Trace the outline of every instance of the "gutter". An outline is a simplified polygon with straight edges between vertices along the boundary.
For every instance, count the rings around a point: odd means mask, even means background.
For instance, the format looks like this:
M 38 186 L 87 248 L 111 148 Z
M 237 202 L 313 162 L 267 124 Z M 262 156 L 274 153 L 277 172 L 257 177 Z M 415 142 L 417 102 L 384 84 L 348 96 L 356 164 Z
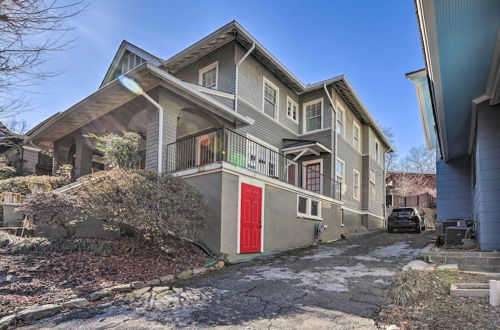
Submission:
M 234 103 L 234 111 L 238 113 L 238 87 L 239 67 L 248 56 L 252 53 L 256 46 L 256 42 L 254 40 L 250 48 L 244 55 L 236 64 L 235 69 L 235 89 L 234 96 L 235 94 Z

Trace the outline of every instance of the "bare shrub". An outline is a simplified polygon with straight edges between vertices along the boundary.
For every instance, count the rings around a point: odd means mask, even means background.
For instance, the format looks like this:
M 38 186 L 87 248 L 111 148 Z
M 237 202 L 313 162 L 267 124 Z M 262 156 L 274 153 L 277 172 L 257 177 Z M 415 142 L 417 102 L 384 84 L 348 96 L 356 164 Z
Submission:
M 111 134 L 100 136 L 92 133 L 92 134 L 85 135 L 96 140 L 96 148 L 104 154 L 104 158 L 106 165 L 110 168 L 135 169 L 139 168 L 140 160 L 140 155 L 139 148 L 142 137 L 137 133 L 131 132 L 126 132 L 121 135 Z
M 78 205 L 85 214 L 102 220 L 112 229 L 130 230 L 163 248 L 168 245 L 168 236 L 197 239 L 201 229 L 205 226 L 210 216 L 208 206 L 202 195 L 199 191 L 182 180 L 171 175 L 142 170 L 129 170 L 116 169 L 95 175 L 86 177 L 80 179 L 81 187 L 76 190 Z
M 82 217 L 77 215 L 75 211 L 75 197 L 71 195 L 51 192 L 40 192 L 30 196 L 22 203 L 20 207 L 15 210 L 18 213 L 30 216 L 32 217 L 35 226 L 46 225 L 54 225 L 63 229 L 65 234 L 65 238 L 74 238 L 76 225 L 82 221 Z

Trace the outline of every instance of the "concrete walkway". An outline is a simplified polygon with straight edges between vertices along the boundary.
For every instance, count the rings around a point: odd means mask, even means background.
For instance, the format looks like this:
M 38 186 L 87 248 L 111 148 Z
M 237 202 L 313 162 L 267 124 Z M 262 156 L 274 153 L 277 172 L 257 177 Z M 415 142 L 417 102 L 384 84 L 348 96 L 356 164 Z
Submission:
M 226 271 L 179 284 L 180 288 L 174 291 L 145 292 L 142 296 L 118 300 L 113 306 L 107 305 L 85 310 L 68 313 L 25 327 L 31 329 L 49 328 L 64 329 L 136 329 L 195 328 L 199 327 L 261 329 L 265 328 L 298 329 L 369 329 L 376 327 L 372 317 L 384 303 L 384 291 L 389 285 L 392 277 L 405 264 L 419 255 L 419 251 L 429 242 L 432 236 L 429 232 L 423 234 L 378 232 L 358 236 L 328 245 L 315 247 L 307 250 L 229 267 Z

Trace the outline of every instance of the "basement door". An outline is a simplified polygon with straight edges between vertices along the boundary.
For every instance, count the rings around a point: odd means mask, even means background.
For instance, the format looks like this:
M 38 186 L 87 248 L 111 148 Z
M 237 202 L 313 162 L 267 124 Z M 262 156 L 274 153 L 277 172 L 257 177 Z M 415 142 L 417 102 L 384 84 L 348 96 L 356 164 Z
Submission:
M 261 242 L 262 220 L 262 188 L 243 183 L 241 184 L 240 229 L 240 253 L 256 253 L 261 252 Z

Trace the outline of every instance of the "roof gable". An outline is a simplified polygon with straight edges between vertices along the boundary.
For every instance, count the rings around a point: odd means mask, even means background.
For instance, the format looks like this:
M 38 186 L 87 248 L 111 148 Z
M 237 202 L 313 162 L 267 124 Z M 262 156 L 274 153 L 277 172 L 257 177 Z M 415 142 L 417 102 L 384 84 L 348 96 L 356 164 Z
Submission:
M 134 54 L 143 60 L 155 66 L 160 66 L 163 62 L 163 60 L 124 40 L 123 40 L 114 57 L 106 73 L 104 78 L 99 87 L 100 88 L 117 78 L 116 77 L 116 73 L 119 71 L 121 74 L 121 64 L 123 60 L 127 54 Z M 134 65 L 135 68 L 138 65 Z M 142 64 L 143 62 L 138 63 Z

